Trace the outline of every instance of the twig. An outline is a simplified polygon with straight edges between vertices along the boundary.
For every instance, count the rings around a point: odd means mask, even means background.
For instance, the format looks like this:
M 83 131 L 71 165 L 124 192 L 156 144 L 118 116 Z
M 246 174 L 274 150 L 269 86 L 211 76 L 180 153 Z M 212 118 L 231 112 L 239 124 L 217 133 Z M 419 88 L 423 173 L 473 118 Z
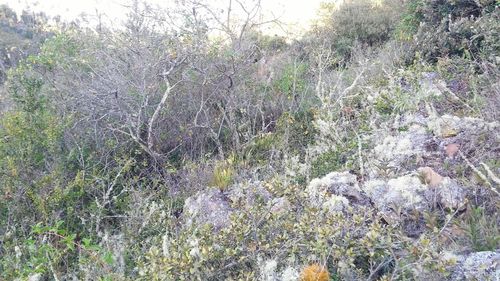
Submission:
M 500 196 L 500 194 L 491 184 L 488 180 L 488 178 L 471 163 L 460 150 L 458 152 L 461 157 L 476 174 L 484 181 L 497 196 Z M 492 179 L 495 181 L 498 179 Z

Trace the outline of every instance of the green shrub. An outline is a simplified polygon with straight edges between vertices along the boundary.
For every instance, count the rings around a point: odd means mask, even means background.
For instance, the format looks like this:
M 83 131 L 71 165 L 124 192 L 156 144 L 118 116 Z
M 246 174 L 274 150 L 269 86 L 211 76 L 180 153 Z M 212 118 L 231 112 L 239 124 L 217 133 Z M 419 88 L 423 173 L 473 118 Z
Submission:
M 313 143 L 317 132 L 313 124 L 314 116 L 314 109 L 305 110 L 292 113 L 290 112 L 285 112 L 279 119 L 277 123 L 276 133 L 281 139 L 282 137 L 283 146 L 293 153 L 303 155 L 307 146 Z
M 410 33 L 414 35 L 414 51 L 420 53 L 421 57 L 428 61 L 436 62 L 439 57 L 456 56 L 472 58 L 477 59 L 481 57 L 490 57 L 492 52 L 498 52 L 499 48 L 498 39 L 498 10 L 496 6 L 495 0 L 476 1 L 462 0 L 440 0 L 436 1 L 409 1 L 407 9 L 407 13 L 400 24 L 403 30 L 408 29 L 411 31 L 406 33 L 408 37 Z M 415 28 L 417 22 L 421 23 L 418 28 L 418 32 L 414 34 Z
M 497 223 L 495 221 L 495 216 L 491 217 L 491 215 L 485 212 L 484 208 L 480 207 L 472 207 L 467 216 L 462 224 L 463 229 L 465 230 L 470 244 L 473 251 L 494 251 L 499 248 L 500 242 L 500 230 Z
M 342 168 L 345 163 L 345 159 L 343 159 L 342 154 L 337 151 L 329 150 L 331 151 L 326 152 L 322 154 L 313 161 L 311 165 L 311 178 L 317 178 L 322 177 L 331 172 L 336 171 Z
M 320 13 L 322 16 L 316 32 L 319 41 L 327 43 L 341 61 L 347 62 L 350 57 L 353 48 L 358 44 L 362 47 L 375 46 L 379 46 L 389 40 L 399 20 L 400 13 L 403 8 L 400 1 L 394 0 L 373 1 L 361 0 L 347 0 L 337 3 L 323 4 Z
M 230 158 L 230 159 L 220 162 L 215 165 L 212 177 L 211 184 L 213 187 L 217 188 L 222 191 L 226 190 L 229 186 L 232 183 L 235 171 L 233 166 L 234 160 L 234 158 Z

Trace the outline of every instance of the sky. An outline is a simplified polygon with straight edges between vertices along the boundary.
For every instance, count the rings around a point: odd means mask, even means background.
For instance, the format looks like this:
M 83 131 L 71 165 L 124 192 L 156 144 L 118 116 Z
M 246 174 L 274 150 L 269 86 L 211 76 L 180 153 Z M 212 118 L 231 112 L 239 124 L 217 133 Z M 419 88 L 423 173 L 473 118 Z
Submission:
M 125 14 L 126 9 L 124 6 L 130 2 L 126 0 L 40 0 L 36 1 L 32 0 L 0 0 L 0 4 L 7 4 L 18 12 L 22 11 L 25 7 L 29 6 L 32 11 L 42 11 L 51 16 L 59 15 L 65 20 L 71 20 L 77 18 L 80 14 L 85 13 L 91 15 L 96 15 L 96 11 L 106 14 L 110 21 L 121 23 Z M 280 21 L 284 23 L 288 32 L 299 33 L 309 27 L 311 21 L 315 16 L 321 2 L 334 1 L 332 0 L 263 0 L 261 1 L 264 13 L 268 14 L 272 14 L 279 17 Z M 149 0 L 147 1 L 156 4 L 164 5 L 173 0 Z M 281 33 L 278 31 L 269 29 L 268 33 Z M 229 0 L 221 0 L 219 1 L 226 4 Z

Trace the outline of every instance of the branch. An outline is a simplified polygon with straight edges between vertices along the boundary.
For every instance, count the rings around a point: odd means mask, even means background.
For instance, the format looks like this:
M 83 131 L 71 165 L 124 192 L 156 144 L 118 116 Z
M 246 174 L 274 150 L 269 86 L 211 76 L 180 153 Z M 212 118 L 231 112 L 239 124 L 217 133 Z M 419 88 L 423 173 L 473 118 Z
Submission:
M 167 87 L 167 88 L 164 93 L 160 102 L 157 106 L 150 120 L 149 121 L 148 127 L 147 146 L 149 151 L 153 152 L 153 136 L 152 138 L 154 124 L 158 118 L 160 112 L 164 106 L 171 92 L 172 88 L 172 87 L 169 80 L 168 79 L 168 75 L 173 71 L 175 67 L 181 64 L 182 64 L 185 59 L 185 58 L 180 61 L 180 62 L 172 64 L 172 65 L 169 70 L 164 73 L 163 74 Z

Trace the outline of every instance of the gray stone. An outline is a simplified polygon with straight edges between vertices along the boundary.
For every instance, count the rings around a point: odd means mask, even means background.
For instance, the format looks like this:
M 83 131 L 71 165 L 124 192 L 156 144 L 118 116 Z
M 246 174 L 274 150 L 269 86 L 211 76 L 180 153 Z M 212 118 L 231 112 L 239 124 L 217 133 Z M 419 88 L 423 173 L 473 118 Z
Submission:
M 316 178 L 311 181 L 306 189 L 306 192 L 311 200 L 322 203 L 327 200 L 330 194 L 338 195 L 352 199 L 361 200 L 361 190 L 358 184 L 356 175 L 354 175 L 348 172 L 332 172 L 321 178 Z
M 428 209 L 429 205 L 425 197 L 425 193 L 428 189 L 426 185 L 422 184 L 418 177 L 410 175 L 399 177 L 387 181 L 379 179 L 371 180 L 365 183 L 361 188 L 370 199 L 378 210 L 384 212 L 394 212 L 398 214 L 401 212 L 415 210 L 420 211 Z
M 412 169 L 410 163 L 415 163 L 417 158 L 426 154 L 426 144 L 433 138 L 422 125 L 413 124 L 407 130 L 396 135 L 374 136 L 373 141 L 376 145 L 370 155 L 368 163 L 369 167 L 369 175 L 371 179 L 376 178 L 387 173 L 387 170 L 394 172 L 394 176 L 405 167 L 408 169 Z
M 187 226 L 191 226 L 193 225 L 200 226 L 205 224 L 209 224 L 213 226 L 216 231 L 231 225 L 230 216 L 233 211 L 223 194 L 219 190 L 213 189 L 208 189 L 199 192 L 194 196 L 189 198 L 185 201 L 183 215 L 186 221 Z
M 258 204 L 265 205 L 272 200 L 272 196 L 270 192 L 266 189 L 263 183 L 259 181 L 254 181 L 250 182 L 245 182 L 234 185 L 231 187 L 228 193 L 228 196 L 232 203 L 240 207 L 245 208 L 252 208 Z
M 452 271 L 451 280 L 464 280 L 491 281 L 495 281 L 500 280 L 500 253 L 496 252 L 488 251 L 481 252 L 477 252 L 464 256 L 457 256 L 457 263 Z

